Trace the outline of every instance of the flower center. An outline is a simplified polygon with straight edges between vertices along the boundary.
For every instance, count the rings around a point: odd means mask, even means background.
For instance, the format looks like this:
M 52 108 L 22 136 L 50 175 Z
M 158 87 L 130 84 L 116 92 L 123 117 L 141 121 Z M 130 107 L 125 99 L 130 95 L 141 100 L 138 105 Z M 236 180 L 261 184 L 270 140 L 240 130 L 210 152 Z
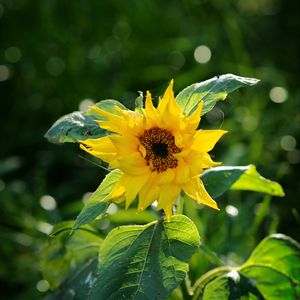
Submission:
M 143 135 L 139 138 L 140 142 L 146 150 L 146 154 L 144 158 L 152 171 L 162 172 L 170 168 L 177 168 L 178 160 L 172 155 L 181 152 L 181 149 L 176 146 L 174 137 L 168 130 L 155 127 L 148 130 L 144 131 Z
M 155 155 L 160 157 L 162 158 L 166 158 L 168 155 L 168 145 L 163 143 L 153 143 L 152 146 L 152 150 Z

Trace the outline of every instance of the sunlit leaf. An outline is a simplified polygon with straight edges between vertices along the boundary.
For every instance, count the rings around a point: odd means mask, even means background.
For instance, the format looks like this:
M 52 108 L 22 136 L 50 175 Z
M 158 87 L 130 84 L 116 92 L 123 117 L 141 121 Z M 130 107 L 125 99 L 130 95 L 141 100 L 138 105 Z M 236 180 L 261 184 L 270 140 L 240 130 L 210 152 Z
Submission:
M 82 267 L 85 263 L 98 254 L 99 249 L 102 239 L 94 233 L 91 227 L 87 226 L 77 231 L 70 235 L 70 222 L 66 222 L 59 225 L 59 228 L 55 227 L 53 231 L 56 236 L 49 238 L 47 244 L 41 252 L 40 265 L 44 278 L 50 283 L 50 287 L 53 289 L 57 287 L 65 280 L 71 276 L 77 269 Z M 62 229 L 66 227 L 66 231 Z
M 101 202 L 112 190 L 119 180 L 123 173 L 117 169 L 109 173 L 108 173 L 95 192 L 92 194 L 76 219 L 73 229 L 77 229 L 79 227 L 92 221 L 98 216 L 105 213 L 109 205 L 109 202 Z
M 200 299 L 268 299 L 276 300 L 287 299 L 300 299 L 300 245 L 294 240 L 282 234 L 274 234 L 264 239 L 255 249 L 245 264 L 238 268 L 230 267 L 223 267 L 212 270 L 197 281 L 194 288 L 195 294 L 193 300 Z
M 104 119 L 101 117 L 93 110 L 90 107 L 85 113 L 79 112 L 73 112 L 62 117 L 57 120 L 47 132 L 44 136 L 51 142 L 56 143 L 60 143 L 71 142 L 75 143 L 81 140 L 89 139 L 94 138 L 98 138 L 106 135 L 107 131 L 99 127 L 95 120 Z M 126 109 L 121 103 L 115 100 L 109 100 L 104 100 L 97 103 L 95 105 L 100 108 L 111 113 L 117 113 L 114 109 L 115 106 L 118 106 L 123 109 Z
M 255 165 L 249 165 L 247 166 L 224 166 L 212 168 L 206 171 L 201 175 L 201 179 L 210 195 L 214 198 L 220 196 L 228 190 L 230 189 L 243 190 L 255 191 L 264 193 L 275 196 L 284 196 L 283 190 L 280 184 L 276 182 L 267 179 L 261 176 L 256 170 Z
M 225 100 L 228 94 L 242 87 L 255 85 L 259 80 L 254 78 L 250 78 L 242 77 L 231 74 L 227 74 L 225 75 L 217 76 L 203 82 L 196 83 L 189 86 L 184 89 L 177 95 L 176 99 L 185 114 L 191 113 L 202 99 L 204 103 L 202 114 L 203 115 L 210 111 L 214 107 L 217 102 L 221 100 Z
M 250 257 L 244 265 L 239 270 L 242 274 L 250 278 L 255 281 L 258 288 L 267 299 L 294 299 L 300 299 L 300 245 L 293 239 L 282 234 L 275 234 L 268 237 L 261 242 L 252 253 Z
M 182 215 L 175 215 L 168 221 L 156 221 L 146 225 L 140 226 L 122 226 L 111 231 L 106 238 L 100 251 L 100 263 L 98 276 L 92 289 L 90 295 L 90 299 L 165 299 L 177 287 L 184 278 L 188 269 L 188 261 L 191 256 L 199 246 L 200 240 L 198 232 L 194 224 L 186 217 Z
M 249 167 L 231 187 L 231 189 L 242 190 L 248 190 L 260 192 L 268 194 L 275 196 L 284 196 L 284 192 L 280 184 L 276 182 L 272 181 L 261 176 L 257 171 L 254 165 L 250 165 Z

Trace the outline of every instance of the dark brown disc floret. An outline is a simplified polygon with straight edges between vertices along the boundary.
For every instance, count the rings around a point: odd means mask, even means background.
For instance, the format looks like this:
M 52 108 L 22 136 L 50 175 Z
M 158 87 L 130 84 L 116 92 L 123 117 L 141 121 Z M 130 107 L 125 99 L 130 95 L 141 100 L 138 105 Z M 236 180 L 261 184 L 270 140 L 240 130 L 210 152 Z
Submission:
M 167 170 L 169 168 L 177 168 L 178 160 L 172 155 L 180 152 L 182 150 L 175 145 L 175 139 L 171 132 L 167 130 L 156 127 L 144 131 L 143 135 L 139 139 L 141 144 L 146 150 L 145 160 L 146 160 L 152 171 L 162 172 Z

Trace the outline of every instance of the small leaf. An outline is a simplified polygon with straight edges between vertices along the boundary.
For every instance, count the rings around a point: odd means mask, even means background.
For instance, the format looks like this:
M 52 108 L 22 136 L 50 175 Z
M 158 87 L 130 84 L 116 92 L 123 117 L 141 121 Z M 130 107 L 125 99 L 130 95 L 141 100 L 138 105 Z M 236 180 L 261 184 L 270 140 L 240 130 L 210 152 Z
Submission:
M 86 116 L 79 112 L 74 112 L 64 116 L 57 120 L 47 132 L 45 136 L 50 142 L 57 143 L 73 142 L 74 143 L 80 141 L 78 140 L 83 140 L 93 138 L 98 138 L 106 135 L 107 131 L 103 129 L 101 129 L 97 123 L 92 120 L 94 119 L 90 116 Z
M 254 78 L 250 78 L 242 77 L 231 74 L 227 74 L 225 75 L 217 76 L 203 82 L 193 84 L 187 87 L 183 90 L 177 95 L 176 99 L 179 105 L 183 110 L 184 114 L 190 114 L 197 106 L 202 99 L 204 103 L 202 114 L 203 115 L 210 111 L 214 107 L 217 102 L 221 100 L 225 100 L 228 94 L 232 92 L 241 87 L 255 85 L 259 80 Z
M 87 224 L 94 220 L 98 216 L 105 213 L 109 205 L 109 202 L 101 202 L 112 190 L 119 180 L 123 173 L 117 169 L 106 175 L 106 176 L 100 185 L 97 189 L 91 196 L 78 216 L 72 229 L 76 229 L 85 224 Z
M 142 110 L 144 107 L 144 103 L 143 92 L 139 91 L 139 96 L 136 98 L 135 103 L 135 111 L 142 113 L 143 113 Z
M 240 190 L 248 190 L 260 192 L 265 193 L 270 195 L 283 197 L 285 195 L 283 190 L 280 184 L 276 182 L 272 181 L 261 176 L 257 171 L 254 165 L 250 165 L 250 166 L 242 175 L 232 186 L 231 189 Z
M 142 226 L 121 226 L 111 231 L 106 238 L 100 251 L 100 261 L 99 272 L 91 291 L 89 300 L 112 299 L 166 299 L 170 294 L 180 283 L 184 278 L 188 269 L 188 261 L 191 256 L 199 246 L 200 240 L 198 232 L 195 226 L 190 219 L 182 215 L 174 215 L 169 221 L 158 221 Z
M 276 182 L 267 179 L 261 176 L 256 170 L 255 165 L 250 165 L 246 166 L 229 166 L 215 167 L 207 170 L 201 175 L 201 179 L 203 182 L 209 194 L 214 198 L 221 196 L 225 192 L 230 189 L 241 190 L 246 190 L 260 192 L 275 196 L 284 196 L 284 193 L 280 184 Z
M 53 229 L 56 235 L 50 239 L 42 251 L 40 259 L 40 265 L 44 278 L 49 282 L 51 289 L 58 287 L 63 281 L 70 277 L 75 270 L 83 265 L 89 260 L 97 255 L 102 239 L 95 234 L 90 226 L 87 226 L 77 231 L 70 235 L 70 222 L 65 222 L 60 224 Z M 62 231 L 64 227 L 66 230 Z
M 103 117 L 96 113 L 93 109 L 89 108 L 85 113 L 78 112 L 74 112 L 63 116 L 57 120 L 47 132 L 45 136 L 50 142 L 57 143 L 73 142 L 74 143 L 78 142 L 81 140 L 98 138 L 106 135 L 109 133 L 107 131 L 99 127 L 99 124 L 94 121 L 99 120 L 105 119 Z M 119 114 L 115 109 L 115 105 L 122 109 L 126 109 L 126 107 L 118 101 L 109 99 L 110 100 L 104 100 L 97 103 L 94 105 L 106 111 L 115 114 Z

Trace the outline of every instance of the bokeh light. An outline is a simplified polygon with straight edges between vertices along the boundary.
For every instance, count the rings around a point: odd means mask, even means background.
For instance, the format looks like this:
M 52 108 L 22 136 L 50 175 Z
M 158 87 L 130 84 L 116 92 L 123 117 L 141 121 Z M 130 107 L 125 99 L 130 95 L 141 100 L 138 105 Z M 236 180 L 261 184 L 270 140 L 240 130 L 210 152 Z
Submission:
M 5 81 L 9 79 L 11 74 L 10 69 L 8 66 L 4 65 L 0 65 L 0 82 Z
M 50 287 L 50 285 L 48 281 L 46 280 L 39 280 L 36 285 L 36 288 L 38 291 L 43 293 L 48 291 Z
M 273 87 L 270 91 L 269 95 L 271 100 L 276 103 L 282 103 L 286 101 L 288 97 L 288 92 L 285 88 L 281 87 Z
M 89 99 L 85 99 L 81 101 L 79 105 L 79 109 L 82 113 L 83 112 L 87 111 L 89 107 L 95 104 L 95 102 L 93 100 Z
M 283 136 L 280 141 L 280 145 L 283 150 L 290 151 L 294 150 L 297 144 L 297 143 L 296 139 L 293 136 L 289 135 L 285 135 L 287 136 Z
M 40 203 L 41 207 L 45 209 L 45 210 L 49 210 L 50 211 L 56 209 L 57 203 L 56 205 L 56 201 L 52 196 L 48 195 L 45 195 L 40 198 Z
M 212 56 L 210 48 L 205 45 L 199 45 L 194 51 L 194 57 L 197 63 L 204 64 L 209 62 Z
M 7 61 L 11 63 L 15 63 L 19 61 L 20 60 L 22 55 L 20 49 L 17 47 L 8 47 L 5 51 L 5 57 Z

